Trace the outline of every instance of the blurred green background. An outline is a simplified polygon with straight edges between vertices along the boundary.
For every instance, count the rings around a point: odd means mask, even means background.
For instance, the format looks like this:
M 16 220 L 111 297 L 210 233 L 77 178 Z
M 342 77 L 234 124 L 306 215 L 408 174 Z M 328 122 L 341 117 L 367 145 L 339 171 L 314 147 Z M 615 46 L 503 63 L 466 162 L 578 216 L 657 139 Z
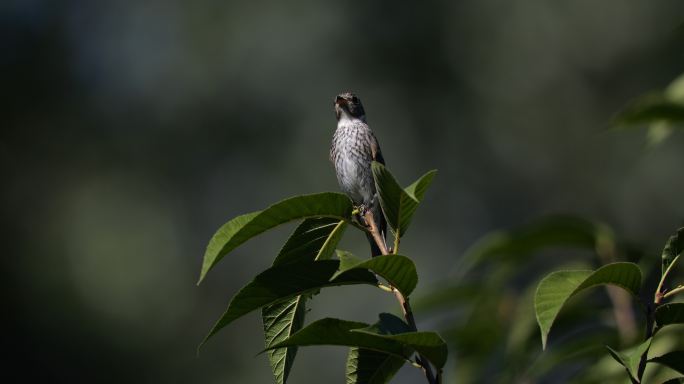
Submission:
M 684 69 L 683 1 L 503 1 L 487 0 L 410 2 L 228 1 L 64 1 L 4 0 L 0 5 L 0 70 L 3 112 L 0 151 L 2 232 L 5 246 L 2 259 L 6 362 L 10 377 L 58 382 L 269 383 L 272 379 L 266 356 L 254 357 L 262 348 L 261 323 L 257 313 L 240 320 L 211 340 L 198 359 L 194 350 L 239 287 L 269 265 L 292 226 L 279 229 L 243 246 L 216 267 L 202 286 L 195 286 L 205 245 L 217 227 L 235 215 L 260 209 L 287 196 L 338 189 L 327 153 L 335 126 L 332 99 L 339 91 L 352 90 L 361 97 L 390 169 L 405 185 L 432 167 L 440 171 L 403 244 L 403 253 L 415 257 L 421 280 L 416 294 L 428 294 L 430 286 L 456 277 L 457 262 L 465 249 L 491 230 L 512 227 L 549 213 L 573 213 L 608 223 L 616 232 L 655 255 L 684 218 L 683 135 L 676 134 L 655 149 L 646 149 L 643 130 L 611 131 L 610 118 L 631 99 L 647 91 L 662 89 Z M 314 299 L 309 319 L 332 316 L 372 323 L 379 311 L 397 311 L 394 300 L 365 286 L 327 290 Z M 333 347 L 301 348 L 290 379 L 292 383 L 343 382 L 345 349 Z M 526 284 L 535 284 L 550 268 L 519 263 Z M 343 241 L 344 248 L 365 256 L 366 240 L 356 233 Z M 416 312 L 421 329 L 445 328 L 439 317 Z M 418 370 L 405 366 L 395 381 L 408 384 L 422 380 Z M 459 377 L 459 350 L 452 348 L 448 383 Z M 575 260 L 572 251 L 549 254 L 558 265 Z M 541 346 L 535 329 L 533 353 L 540 354 Z

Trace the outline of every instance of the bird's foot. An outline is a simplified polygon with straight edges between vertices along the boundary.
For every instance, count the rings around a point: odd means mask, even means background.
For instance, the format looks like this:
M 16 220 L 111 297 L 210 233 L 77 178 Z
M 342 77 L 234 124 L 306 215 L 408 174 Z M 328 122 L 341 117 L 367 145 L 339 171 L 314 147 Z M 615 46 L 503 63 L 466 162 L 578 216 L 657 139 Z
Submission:
M 364 216 L 368 209 L 364 204 L 359 204 L 361 205 L 355 205 L 353 206 L 352 215 L 357 215 Z
M 352 212 L 352 214 L 356 216 L 358 221 L 362 224 L 367 227 L 370 227 L 370 225 L 366 220 L 365 216 L 368 211 L 368 207 L 367 207 L 363 204 L 356 206 Z

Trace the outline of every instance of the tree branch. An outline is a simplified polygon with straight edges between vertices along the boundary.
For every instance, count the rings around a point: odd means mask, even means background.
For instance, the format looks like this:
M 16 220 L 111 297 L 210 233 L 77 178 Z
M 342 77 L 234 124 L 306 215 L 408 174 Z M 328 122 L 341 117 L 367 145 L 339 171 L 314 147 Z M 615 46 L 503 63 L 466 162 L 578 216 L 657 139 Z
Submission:
M 390 253 L 387 248 L 385 241 L 382 236 L 378 228 L 371 210 L 369 209 L 365 212 L 364 217 L 365 221 L 371 234 L 383 255 L 391 254 Z
M 371 210 L 367 210 L 364 215 L 365 220 L 368 225 L 368 229 L 382 253 L 384 255 L 390 254 L 377 226 L 372 213 Z M 400 291 L 390 285 L 391 288 L 401 306 L 403 315 L 409 326 L 413 331 L 417 331 L 417 327 L 411 307 L 408 298 L 403 295 Z M 441 384 L 441 373 L 438 369 L 437 376 L 433 372 L 432 367 L 427 359 L 422 356 L 421 354 L 417 353 L 416 361 L 423 371 L 427 379 L 430 384 Z M 396 255 L 397 248 L 392 250 Z M 398 244 L 397 240 L 394 244 Z
M 672 296 L 681 292 L 684 292 L 684 286 L 681 286 L 681 285 L 676 288 L 662 295 L 662 298 L 668 298 Z

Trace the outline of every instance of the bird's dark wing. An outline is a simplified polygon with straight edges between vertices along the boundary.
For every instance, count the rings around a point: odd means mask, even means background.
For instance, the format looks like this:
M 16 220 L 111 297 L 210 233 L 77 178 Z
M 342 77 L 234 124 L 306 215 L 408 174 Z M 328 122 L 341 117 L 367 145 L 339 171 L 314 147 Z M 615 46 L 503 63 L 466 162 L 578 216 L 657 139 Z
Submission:
M 375 137 L 376 136 L 372 135 L 371 146 L 371 151 L 372 159 L 384 165 L 385 165 L 385 162 L 381 152 L 380 147 L 378 141 Z

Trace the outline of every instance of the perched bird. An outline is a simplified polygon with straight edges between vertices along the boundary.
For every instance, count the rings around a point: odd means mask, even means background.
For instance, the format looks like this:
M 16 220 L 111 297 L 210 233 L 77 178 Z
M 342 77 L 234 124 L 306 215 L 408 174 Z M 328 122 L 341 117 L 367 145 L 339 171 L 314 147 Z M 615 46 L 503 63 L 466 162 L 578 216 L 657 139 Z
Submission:
M 375 184 L 371 168 L 372 160 L 385 164 L 378 141 L 366 122 L 366 118 L 364 109 L 359 98 L 350 92 L 337 95 L 334 104 L 337 120 L 337 128 L 334 134 L 330 152 L 330 159 L 334 165 L 339 185 L 342 191 L 351 199 L 354 204 L 364 210 L 371 210 L 375 221 L 383 239 L 386 235 L 386 221 L 384 217 L 377 197 Z M 373 257 L 381 254 L 380 248 L 369 233 L 368 236 Z

